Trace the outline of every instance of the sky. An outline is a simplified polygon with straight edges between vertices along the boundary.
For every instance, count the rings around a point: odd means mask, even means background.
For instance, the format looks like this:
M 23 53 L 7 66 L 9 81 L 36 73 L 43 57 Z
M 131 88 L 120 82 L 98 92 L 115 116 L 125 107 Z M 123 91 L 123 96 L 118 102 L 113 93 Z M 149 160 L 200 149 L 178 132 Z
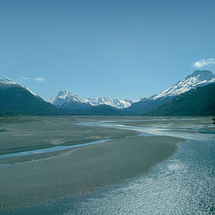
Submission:
M 0 79 L 7 78 L 26 86 L 45 100 L 49 100 L 52 96 L 56 96 L 58 92 L 67 90 L 84 98 L 96 98 L 100 97 L 138 99 L 159 93 L 187 76 L 197 69 L 215 71 L 215 0 L 200 1 L 196 0 L 161 0 L 49 0 L 0 0 Z

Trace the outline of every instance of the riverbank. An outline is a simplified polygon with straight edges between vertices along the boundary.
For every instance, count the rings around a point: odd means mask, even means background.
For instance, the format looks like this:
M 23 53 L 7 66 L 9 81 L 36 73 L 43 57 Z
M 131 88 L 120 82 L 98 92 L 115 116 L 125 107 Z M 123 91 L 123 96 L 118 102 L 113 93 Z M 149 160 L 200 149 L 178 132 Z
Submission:
M 135 137 L 129 137 L 110 141 L 103 143 L 72 149 L 53 157 L 51 155 L 45 159 L 0 169 L 1 181 L 0 195 L 1 199 L 1 210 L 9 210 L 22 207 L 28 207 L 43 203 L 46 201 L 52 201 L 59 198 L 72 196 L 94 191 L 99 190 L 105 187 L 119 183 L 131 178 L 137 177 L 150 170 L 155 164 L 164 160 L 173 155 L 177 150 L 177 144 L 185 140 L 173 137 L 161 136 L 153 136 L 147 137 L 137 136 Z

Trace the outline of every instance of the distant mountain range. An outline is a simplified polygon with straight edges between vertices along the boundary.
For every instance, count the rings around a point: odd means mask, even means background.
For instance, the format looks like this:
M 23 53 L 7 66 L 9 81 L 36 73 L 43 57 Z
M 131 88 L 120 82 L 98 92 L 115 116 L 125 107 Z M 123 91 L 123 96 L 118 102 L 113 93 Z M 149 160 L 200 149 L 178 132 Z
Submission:
M 122 99 L 110 99 L 105 97 L 97 99 L 85 99 L 76 94 L 73 94 L 67 91 L 59 92 L 57 96 L 51 98 L 50 102 L 54 105 L 59 108 L 64 108 L 71 111 L 78 113 L 85 113 L 87 114 L 92 113 L 91 109 L 93 110 L 93 114 L 102 114 L 102 110 L 104 107 L 107 114 L 107 109 L 109 105 L 109 113 L 121 115 L 143 115 L 157 109 L 159 107 L 167 102 L 169 102 L 177 96 L 197 87 L 205 86 L 212 83 L 215 83 L 215 75 L 211 72 L 206 70 L 200 71 L 202 70 L 196 70 L 190 75 L 170 87 L 162 92 L 152 96 L 143 98 L 138 101 Z M 102 105 L 101 107 L 98 105 Z
M 130 106 L 134 103 L 138 101 L 138 100 L 118 99 L 111 99 L 106 97 L 89 99 L 83 98 L 76 94 L 74 94 L 68 91 L 60 91 L 56 97 L 52 97 L 50 101 L 49 102 L 56 106 L 60 108 L 65 108 L 69 110 L 73 110 L 82 105 L 83 109 L 87 109 L 91 108 L 95 106 L 103 105 L 107 105 L 112 107 L 121 109 L 126 108 Z
M 162 92 L 152 96 L 143 98 L 138 101 L 123 99 L 110 99 L 105 97 L 101 98 L 89 99 L 81 98 L 79 95 L 64 91 L 59 92 L 57 96 L 51 98 L 50 103 L 43 100 L 42 98 L 35 94 L 27 88 L 7 79 L 7 78 L 0 80 L 0 114 L 31 114 L 35 115 L 42 114 L 73 114 L 96 115 L 174 115 L 214 115 L 215 105 L 214 106 L 215 98 L 214 99 L 215 91 L 215 76 L 212 72 L 205 70 L 202 71 L 198 70 L 170 87 Z

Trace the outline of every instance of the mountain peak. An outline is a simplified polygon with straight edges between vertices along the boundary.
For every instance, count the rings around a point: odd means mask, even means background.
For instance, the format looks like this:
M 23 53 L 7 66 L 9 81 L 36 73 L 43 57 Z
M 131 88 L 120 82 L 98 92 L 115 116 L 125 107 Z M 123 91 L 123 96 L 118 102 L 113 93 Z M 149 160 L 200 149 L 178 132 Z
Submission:
M 0 79 L 0 83 L 5 84 L 18 84 L 12 81 L 8 78 L 3 78 L 5 79 Z
M 18 83 L 12 81 L 8 78 L 3 78 L 5 79 L 0 79 L 0 84 L 6 85 L 7 87 L 11 87 L 11 85 L 15 85 L 20 87 L 23 88 L 28 91 L 35 96 L 41 99 L 39 96 L 38 96 L 28 88 L 26 86 L 18 84 Z
M 48 101 L 56 106 L 61 106 L 67 104 L 76 102 L 77 103 L 82 103 L 88 104 L 92 106 L 104 105 L 108 105 L 116 108 L 120 108 L 120 109 L 128 107 L 136 101 L 124 99 L 111 99 L 107 97 L 95 98 L 88 98 L 90 99 L 82 98 L 76 94 L 74 94 L 68 91 L 60 91 L 56 97 L 52 97 L 50 101 Z
M 168 96 L 173 97 L 179 95 L 188 91 L 194 88 L 207 85 L 207 84 L 214 83 L 215 81 L 215 76 L 211 71 L 205 70 L 197 70 L 193 72 L 193 73 L 182 80 L 177 82 L 177 83 L 166 90 L 156 95 L 151 97 L 151 99 L 156 100 L 154 99 L 162 98 Z
M 201 77 L 201 79 L 207 80 L 215 77 L 215 76 L 211 71 L 207 70 L 197 70 L 195 71 L 190 75 L 186 78 L 193 77 Z
M 68 91 L 59 91 L 58 95 L 56 96 L 61 97 L 63 97 L 61 96 L 65 97 L 69 94 L 72 94 Z

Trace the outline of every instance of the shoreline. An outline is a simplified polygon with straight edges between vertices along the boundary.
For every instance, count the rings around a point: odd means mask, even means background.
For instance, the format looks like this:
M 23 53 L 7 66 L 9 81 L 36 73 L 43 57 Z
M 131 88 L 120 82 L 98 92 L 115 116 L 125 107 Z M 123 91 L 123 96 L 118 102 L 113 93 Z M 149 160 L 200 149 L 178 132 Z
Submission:
M 94 145 L 84 146 L 77 148 L 68 150 L 53 157 L 51 152 L 49 159 L 32 162 L 0 169 L 1 179 L 1 191 L 0 196 L 2 200 L 0 210 L 11 210 L 24 207 L 29 207 L 44 203 L 47 201 L 53 201 L 59 198 L 70 197 L 74 195 L 79 195 L 99 190 L 103 188 L 121 183 L 125 181 L 142 175 L 147 172 L 158 163 L 163 161 L 174 155 L 177 151 L 179 143 L 187 140 L 168 136 L 134 136 L 130 137 L 112 140 Z

